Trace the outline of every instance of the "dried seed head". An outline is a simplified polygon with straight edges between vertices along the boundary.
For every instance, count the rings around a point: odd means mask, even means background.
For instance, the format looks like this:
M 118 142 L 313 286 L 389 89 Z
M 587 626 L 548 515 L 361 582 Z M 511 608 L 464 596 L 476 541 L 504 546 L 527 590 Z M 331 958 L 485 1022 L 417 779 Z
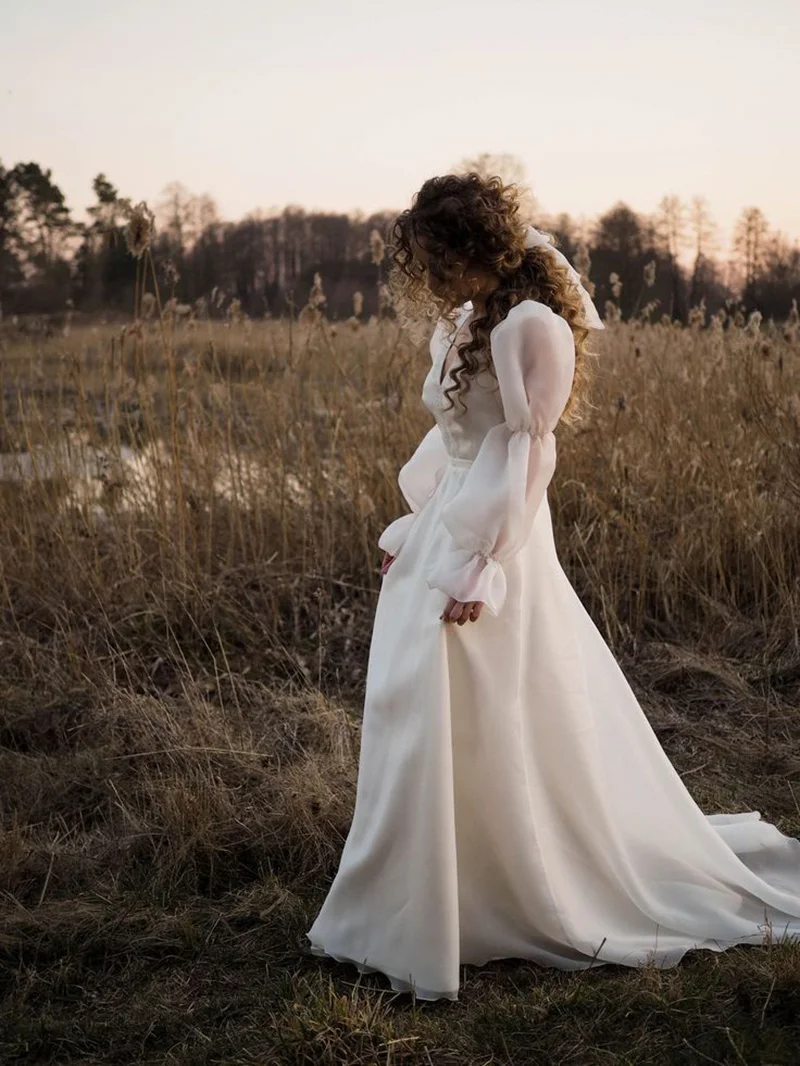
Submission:
M 168 286 L 173 287 L 176 285 L 180 277 L 180 275 L 174 262 L 172 259 L 168 258 L 164 262 L 162 266 L 162 274 Z
M 316 310 L 320 309 L 326 302 L 326 297 L 323 288 L 321 276 L 318 272 L 314 274 L 313 286 L 310 291 L 308 303 L 310 307 Z
M 389 287 L 385 284 L 381 284 L 378 291 L 379 301 L 379 308 L 381 312 L 387 311 L 393 307 L 393 297 Z
M 656 263 L 654 259 L 646 264 L 643 271 L 643 275 L 645 283 L 648 287 L 652 287 L 654 285 L 656 276 Z
M 358 508 L 359 514 L 363 517 L 369 516 L 375 513 L 376 509 L 374 501 L 370 495 L 364 492 L 361 492 L 358 497 Z
M 380 233 L 377 229 L 372 229 L 370 236 L 370 251 L 372 263 L 379 264 L 383 261 L 385 253 L 385 243 Z
M 128 248 L 133 257 L 140 258 L 147 250 L 155 237 L 155 220 L 153 212 L 148 208 L 145 201 L 141 201 L 133 207 L 129 200 L 123 199 L 119 201 L 122 216 L 127 219 L 128 223 L 125 235 Z
M 360 316 L 363 310 L 363 295 L 360 291 L 356 291 L 353 295 L 353 304 L 354 314 L 356 317 Z
M 155 310 L 156 304 L 156 300 L 155 295 L 151 292 L 146 292 L 142 294 L 141 301 L 141 312 L 143 319 L 148 320 L 151 318 Z
M 581 242 L 578 246 L 573 265 L 580 275 L 585 284 L 588 278 L 591 267 L 591 261 L 588 248 L 585 242 Z
M 688 317 L 688 324 L 691 329 L 700 330 L 705 326 L 706 314 L 706 302 L 704 296 L 699 303 L 690 309 Z

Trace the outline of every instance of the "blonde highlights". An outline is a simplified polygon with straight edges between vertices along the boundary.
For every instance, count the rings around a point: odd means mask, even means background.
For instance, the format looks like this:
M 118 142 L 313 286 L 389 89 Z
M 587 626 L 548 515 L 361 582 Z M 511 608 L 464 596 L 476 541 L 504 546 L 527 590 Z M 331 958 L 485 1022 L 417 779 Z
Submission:
M 474 377 L 486 368 L 494 374 L 490 350 L 490 333 L 517 303 L 530 298 L 544 303 L 569 323 L 575 340 L 576 365 L 572 391 L 562 418 L 567 422 L 575 421 L 587 398 L 590 376 L 587 341 L 590 331 L 585 323 L 582 299 L 566 268 L 542 246 L 525 249 L 525 222 L 520 217 L 520 192 L 515 184 L 505 185 L 500 177 L 484 177 L 474 172 L 463 175 L 447 175 L 428 179 L 413 197 L 411 207 L 399 214 L 390 227 L 387 249 L 392 266 L 388 284 L 401 317 L 435 320 L 438 316 L 453 324 L 465 298 L 452 286 L 468 266 L 494 276 L 498 284 L 486 296 L 483 313 L 470 321 L 471 338 L 457 346 L 458 359 L 451 372 L 453 382 L 444 392 L 452 408 L 454 395 L 462 403 Z M 421 261 L 416 249 L 424 249 L 426 264 Z

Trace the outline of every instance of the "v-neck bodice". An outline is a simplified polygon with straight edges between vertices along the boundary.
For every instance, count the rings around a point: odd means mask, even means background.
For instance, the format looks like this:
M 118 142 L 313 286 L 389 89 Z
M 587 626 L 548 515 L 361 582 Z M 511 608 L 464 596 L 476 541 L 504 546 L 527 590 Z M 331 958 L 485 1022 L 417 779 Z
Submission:
M 422 388 L 422 403 L 433 415 L 440 428 L 448 452 L 454 459 L 473 460 L 477 454 L 484 436 L 489 429 L 503 420 L 503 409 L 496 378 L 487 367 L 472 378 L 470 390 L 458 400 L 453 393 L 445 397 L 445 389 L 452 378 L 452 369 L 456 360 L 447 368 L 447 360 L 460 333 L 471 317 L 473 309 L 470 301 L 462 309 L 451 332 L 450 324 L 443 319 L 439 319 L 430 341 L 431 366 Z
M 452 339 L 441 344 L 442 351 L 441 362 L 437 372 L 439 385 L 443 387 L 446 379 L 450 376 L 453 367 L 458 360 L 458 354 L 455 350 L 464 327 L 468 325 L 473 313 L 472 309 L 465 308 L 459 317 Z M 455 351 L 455 355 L 452 360 L 450 367 L 447 366 L 448 357 Z

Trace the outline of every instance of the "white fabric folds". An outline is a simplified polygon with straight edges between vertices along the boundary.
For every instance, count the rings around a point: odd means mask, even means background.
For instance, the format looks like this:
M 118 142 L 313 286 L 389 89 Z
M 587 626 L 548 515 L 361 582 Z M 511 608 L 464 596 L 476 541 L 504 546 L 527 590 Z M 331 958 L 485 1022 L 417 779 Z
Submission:
M 419 999 L 458 998 L 463 967 L 514 957 L 545 967 L 585 969 L 608 965 L 675 967 L 688 950 L 722 951 L 737 944 L 765 947 L 800 935 L 800 843 L 751 810 L 703 813 L 673 766 L 610 649 L 568 579 L 556 551 L 547 489 L 555 463 L 553 428 L 567 399 L 574 361 L 569 325 L 540 303 L 523 301 L 492 331 L 491 345 L 499 382 L 488 372 L 476 375 L 466 396 L 467 411 L 446 405 L 442 373 L 451 339 L 437 327 L 421 399 L 437 422 L 400 473 L 400 484 L 412 511 L 383 530 L 380 543 L 398 556 L 383 575 L 369 650 L 354 814 L 335 878 L 307 935 L 311 952 L 384 974 L 394 989 L 413 991 Z M 457 626 L 440 618 L 449 594 L 488 603 L 477 621 Z M 752 965 L 768 965 L 760 952 Z
M 403 515 L 388 525 L 382 533 L 377 546 L 395 557 L 399 554 L 417 515 L 433 493 L 447 463 L 448 456 L 439 426 L 435 424 L 425 435 L 412 456 L 399 471 L 398 482 L 404 497 L 411 509 L 411 513 Z
M 569 399 L 575 367 L 575 352 L 572 332 L 567 321 L 539 302 L 527 300 L 513 308 L 490 335 L 492 357 L 499 386 L 504 420 L 487 431 L 461 489 L 444 510 L 441 518 L 452 539 L 450 551 L 433 559 L 427 578 L 429 587 L 438 588 L 461 602 L 480 601 L 496 616 L 505 602 L 507 586 L 503 563 L 517 553 L 525 542 L 556 466 L 555 427 Z
M 591 329 L 604 330 L 605 326 L 598 312 L 590 294 L 584 285 L 579 273 L 560 250 L 556 249 L 552 242 L 552 237 L 531 225 L 526 226 L 525 248 L 545 247 L 548 251 L 561 265 L 565 267 L 571 279 L 577 288 L 583 305 L 585 325 Z

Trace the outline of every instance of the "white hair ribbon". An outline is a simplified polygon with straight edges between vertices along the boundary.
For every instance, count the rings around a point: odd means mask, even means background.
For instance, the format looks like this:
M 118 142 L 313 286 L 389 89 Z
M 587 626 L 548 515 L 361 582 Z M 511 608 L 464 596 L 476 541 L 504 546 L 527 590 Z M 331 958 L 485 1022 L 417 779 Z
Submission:
M 549 251 L 567 270 L 571 278 L 578 287 L 583 304 L 585 323 L 588 328 L 601 330 L 606 328 L 588 291 L 583 284 L 580 275 L 562 252 L 554 247 L 550 236 L 540 231 L 532 225 L 528 225 L 526 229 L 525 244 L 526 249 L 538 246 L 546 247 Z

